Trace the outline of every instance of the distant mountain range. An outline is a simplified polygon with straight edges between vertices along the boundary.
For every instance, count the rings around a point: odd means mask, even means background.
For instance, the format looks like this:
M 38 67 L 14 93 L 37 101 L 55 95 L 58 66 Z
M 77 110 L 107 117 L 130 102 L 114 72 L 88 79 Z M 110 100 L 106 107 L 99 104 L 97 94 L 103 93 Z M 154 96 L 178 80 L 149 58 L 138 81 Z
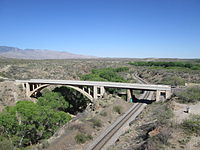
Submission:
M 93 56 L 89 56 L 83 55 L 75 54 L 67 52 L 64 52 L 52 50 L 48 50 L 32 49 L 20 49 L 15 47 L 1 46 L 0 47 L 0 58 L 8 58 L 25 59 L 80 59 L 97 58 Z

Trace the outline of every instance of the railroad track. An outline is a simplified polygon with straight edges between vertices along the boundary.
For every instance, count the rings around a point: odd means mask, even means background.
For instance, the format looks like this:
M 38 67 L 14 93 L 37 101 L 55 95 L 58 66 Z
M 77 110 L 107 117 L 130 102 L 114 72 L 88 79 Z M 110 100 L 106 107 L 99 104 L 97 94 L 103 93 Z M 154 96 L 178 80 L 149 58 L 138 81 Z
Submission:
M 113 124 L 113 126 L 112 126 L 102 134 L 90 145 L 88 147 L 86 150 L 101 150 L 111 139 L 125 124 L 127 124 L 131 117 L 140 110 L 143 105 L 144 107 L 144 104 L 142 103 L 137 103 L 131 107 L 124 115 Z M 140 97 L 143 99 L 147 99 L 150 95 L 151 92 L 147 91 Z M 142 79 L 136 74 L 134 74 L 135 78 L 141 83 L 148 83 Z
M 134 74 L 134 79 L 136 79 L 139 83 L 144 84 L 148 84 L 148 82 L 143 79 L 139 77 L 138 73 L 134 73 L 133 76 Z

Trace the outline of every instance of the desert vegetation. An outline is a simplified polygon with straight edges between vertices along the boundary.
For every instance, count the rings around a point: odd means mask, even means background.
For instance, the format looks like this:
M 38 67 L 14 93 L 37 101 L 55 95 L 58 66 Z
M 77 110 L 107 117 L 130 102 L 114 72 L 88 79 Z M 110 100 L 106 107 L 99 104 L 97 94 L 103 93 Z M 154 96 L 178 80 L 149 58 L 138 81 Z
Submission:
M 59 87 L 55 87 L 57 88 L 53 89 L 53 92 L 59 93 L 64 99 L 65 103 L 64 103 L 66 106 L 68 103 L 69 107 L 65 107 L 66 109 L 65 111 L 75 115 L 76 114 L 80 112 L 83 112 L 87 106 L 90 101 L 88 98 L 79 92 L 73 89 L 63 86 Z M 67 104 L 65 104 L 66 102 Z
M 126 80 L 117 73 L 122 72 L 128 71 L 128 67 L 121 67 L 119 68 L 110 68 L 94 69 L 93 68 L 92 73 L 83 75 L 80 77 L 82 81 L 83 80 L 96 81 L 103 81 L 118 82 L 127 82 L 127 80 Z
M 174 76 L 170 77 L 164 77 L 160 83 L 163 84 L 165 84 L 173 86 L 184 86 L 186 82 L 184 79 L 178 76 Z
M 82 144 L 91 139 L 92 139 L 92 136 L 91 135 L 87 135 L 83 133 L 80 133 L 76 135 L 75 138 L 75 139 L 78 144 Z
M 143 131 L 143 135 L 142 133 L 138 138 L 141 140 L 143 140 L 146 142 L 142 143 L 139 147 L 135 148 L 139 150 L 146 149 L 159 149 L 163 148 L 164 145 L 168 145 L 169 143 L 168 139 L 169 140 L 171 136 L 172 132 L 171 119 L 173 117 L 173 113 L 170 107 L 170 103 L 161 103 L 157 104 L 150 104 L 153 106 L 150 106 L 152 111 L 151 113 L 152 113 L 151 123 L 144 125 L 140 126 L 139 129 Z
M 100 120 L 96 118 L 93 118 L 88 121 L 92 122 L 92 124 L 93 128 L 97 128 L 102 126 L 102 124 Z
M 0 135 L 0 146 L 6 149 L 20 148 L 22 149 L 41 142 L 44 148 L 49 147 L 56 147 L 47 141 L 56 131 L 71 119 L 69 113 L 77 116 L 78 120 L 75 125 L 69 127 L 69 133 L 73 133 L 72 139 L 65 138 L 74 142 L 74 146 L 78 145 L 80 150 L 82 143 L 86 143 L 96 136 L 93 132 L 97 132 L 114 121 L 110 118 L 116 118 L 127 110 L 127 106 L 124 108 L 121 101 L 115 102 L 118 97 L 111 95 L 120 92 L 115 89 L 106 89 L 108 95 L 108 99 L 100 100 L 97 105 L 97 109 L 90 116 L 84 111 L 90 101 L 80 93 L 74 90 L 64 86 L 59 86 L 49 90 L 43 90 L 37 99 L 37 103 L 29 102 L 22 107 L 27 106 L 31 108 L 29 111 L 33 111 L 38 110 L 39 117 L 36 114 L 32 117 L 28 110 L 19 108 L 24 101 L 17 102 L 15 106 L 14 103 L 17 101 L 22 100 L 22 96 L 17 99 L 12 94 L 12 106 L 6 107 L 0 115 L 1 122 Z M 8 86 L 13 81 L 7 81 L 3 78 L 16 79 L 28 79 L 33 78 L 81 80 L 121 82 L 135 82 L 133 75 L 136 71 L 139 76 L 151 83 L 158 84 L 167 84 L 181 87 L 188 83 L 200 83 L 199 68 L 198 70 L 199 60 L 183 60 L 179 61 L 175 60 L 140 61 L 132 59 L 116 59 L 82 60 L 30 60 L 0 59 L 1 64 L 0 75 L 2 79 L 0 91 L 0 102 L 4 105 L 11 105 L 6 101 L 11 101 L 9 97 L 11 97 L 10 93 L 14 91 L 20 94 L 21 88 L 17 87 L 18 90 L 9 89 Z M 146 120 L 137 128 L 137 132 L 141 133 L 136 139 L 132 139 L 131 143 L 140 143 L 129 146 L 137 149 L 152 149 L 156 148 L 170 147 L 170 139 L 173 139 L 173 134 L 178 130 L 187 134 L 185 131 L 191 132 L 193 135 L 198 136 L 198 117 L 190 117 L 180 124 L 180 129 L 176 128 L 171 121 L 173 115 L 170 101 L 164 103 L 160 103 L 148 105 L 146 114 L 142 114 Z M 199 103 L 199 87 L 191 87 L 174 94 L 178 103 Z M 36 123 L 41 121 L 40 125 L 44 125 L 45 116 L 52 116 L 47 120 L 50 126 L 43 128 Z M 14 125 L 10 126 L 5 125 L 13 121 Z M 189 126 L 193 126 L 193 131 L 189 131 Z M 31 118 L 26 122 L 24 119 Z M 16 128 L 17 132 L 11 131 Z M 25 132 L 27 136 L 22 137 Z M 5 114 L 12 117 L 5 117 Z M 186 142 L 180 139 L 179 142 Z M 188 142 L 191 139 L 187 138 Z M 145 126 L 146 121 L 148 124 Z M 65 116 L 64 118 L 60 116 Z
M 9 141 L 9 145 L 20 148 L 35 144 L 39 142 L 41 140 L 46 139 L 53 135 L 54 132 L 61 126 L 67 122 L 71 119 L 70 115 L 62 111 L 57 111 L 53 109 L 48 106 L 43 106 L 39 104 L 36 104 L 30 101 L 21 101 L 17 102 L 16 106 L 10 106 L 5 108 L 0 114 L 1 137 L 1 144 L 6 143 L 8 144 L 8 140 Z
M 175 94 L 178 98 L 178 102 L 185 103 L 195 103 L 200 102 L 200 87 L 198 86 L 192 86 L 194 87 L 189 87 L 183 90 L 184 91 L 176 92 Z
M 122 112 L 122 107 L 118 105 L 113 107 L 113 111 L 119 114 L 123 113 Z
M 0 138 L 1 140 L 0 144 L 6 147 L 4 144 L 11 145 L 11 149 L 13 147 L 21 148 L 33 145 L 39 143 L 43 143 L 44 140 L 47 139 L 53 135 L 57 129 L 69 121 L 72 117 L 67 113 L 72 112 L 75 114 L 83 110 L 87 105 L 88 99 L 87 99 L 79 93 L 77 95 L 77 91 L 75 91 L 66 87 L 57 87 L 52 91 L 47 89 L 43 91 L 41 96 L 38 99 L 36 104 L 30 101 L 21 101 L 17 102 L 15 106 L 9 106 L 5 108 L 0 114 L 0 118 L 1 136 Z M 77 140 L 79 139 L 79 141 L 84 140 L 84 136 L 80 136 Z M 95 125 L 99 126 L 97 125 L 98 121 Z
M 166 62 L 157 61 L 153 62 L 155 61 L 149 61 L 147 62 L 141 61 L 137 62 L 129 62 L 130 65 L 139 66 L 157 67 L 162 67 L 166 69 L 172 69 L 187 68 L 193 70 L 200 70 L 200 65 L 199 63 L 185 62 L 175 62 L 169 61 L 171 62 L 164 61 Z
M 184 120 L 181 124 L 181 126 L 185 133 L 191 135 L 193 134 L 197 136 L 200 136 L 200 115 L 190 115 L 192 116 L 188 119 Z
M 80 78 L 81 80 L 96 81 L 104 81 L 109 82 L 107 81 L 114 82 L 128 82 L 128 80 L 127 80 L 122 76 L 118 73 L 126 72 L 130 69 L 127 67 L 119 67 L 117 68 L 108 68 L 94 69 L 90 72 L 92 73 L 81 75 Z M 107 91 L 108 92 L 112 94 L 115 94 L 119 92 L 120 90 L 121 89 L 112 88 L 108 88 Z

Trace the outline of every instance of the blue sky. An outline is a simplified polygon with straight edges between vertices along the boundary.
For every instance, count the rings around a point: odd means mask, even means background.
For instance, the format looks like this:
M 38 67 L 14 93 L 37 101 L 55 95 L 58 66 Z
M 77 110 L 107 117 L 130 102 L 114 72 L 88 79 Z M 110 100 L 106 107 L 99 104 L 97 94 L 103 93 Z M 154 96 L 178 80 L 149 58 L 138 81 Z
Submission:
M 151 57 L 200 58 L 200 0 L 0 0 L 0 45 L 12 46 L 21 48 L 48 49 L 71 52 L 81 54 L 105 57 L 138 57 L 142 58 Z

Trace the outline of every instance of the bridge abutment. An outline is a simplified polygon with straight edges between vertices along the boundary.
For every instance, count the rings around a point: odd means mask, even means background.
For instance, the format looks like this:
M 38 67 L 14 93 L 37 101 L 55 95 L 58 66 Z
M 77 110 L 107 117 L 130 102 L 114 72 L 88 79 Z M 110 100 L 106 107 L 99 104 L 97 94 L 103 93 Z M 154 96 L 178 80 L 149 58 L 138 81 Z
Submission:
M 171 96 L 171 91 L 169 90 L 163 91 L 157 90 L 156 93 L 156 102 L 159 102 L 160 100 L 161 93 L 163 93 L 165 97 L 166 100 L 170 98 Z

